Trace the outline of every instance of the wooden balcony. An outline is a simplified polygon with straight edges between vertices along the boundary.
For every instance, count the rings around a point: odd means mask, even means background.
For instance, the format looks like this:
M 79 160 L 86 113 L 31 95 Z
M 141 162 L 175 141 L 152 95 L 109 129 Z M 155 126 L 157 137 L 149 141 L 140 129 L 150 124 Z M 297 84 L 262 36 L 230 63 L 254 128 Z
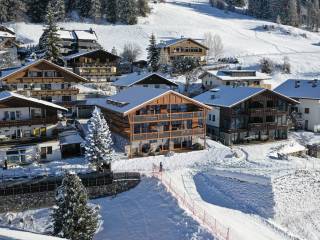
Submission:
M 13 127 L 24 126 L 41 125 L 52 124 L 56 124 L 58 121 L 57 115 L 52 117 L 40 118 L 35 118 L 24 120 L 1 120 L 0 123 L 0 128 L 3 127 Z
M 184 120 L 198 118 L 204 118 L 204 116 L 203 112 L 199 112 L 201 111 L 197 112 L 188 112 L 180 113 L 164 114 L 144 115 L 135 115 L 133 118 L 133 122 L 135 123 L 152 122 L 169 121 Z
M 188 136 L 203 135 L 205 132 L 204 128 L 198 128 L 194 129 L 190 129 L 171 131 L 161 132 L 157 132 L 145 133 L 135 134 L 132 136 L 132 140 L 134 141 L 153 140 L 161 139 L 172 138 L 183 137 Z
M 71 88 L 67 89 L 51 90 L 32 90 L 31 92 L 31 96 L 33 97 L 50 96 L 70 96 L 79 94 L 79 89 Z
M 33 144 L 50 141 L 58 140 L 58 138 L 55 134 L 55 136 L 47 137 L 49 136 L 40 136 L 42 137 L 37 136 L 29 137 L 25 137 L 14 139 L 0 139 L 0 146 L 9 146 L 27 144 Z
M 24 84 L 31 83 L 63 83 L 64 81 L 64 77 L 23 77 L 14 80 L 10 80 L 10 83 L 26 83 Z

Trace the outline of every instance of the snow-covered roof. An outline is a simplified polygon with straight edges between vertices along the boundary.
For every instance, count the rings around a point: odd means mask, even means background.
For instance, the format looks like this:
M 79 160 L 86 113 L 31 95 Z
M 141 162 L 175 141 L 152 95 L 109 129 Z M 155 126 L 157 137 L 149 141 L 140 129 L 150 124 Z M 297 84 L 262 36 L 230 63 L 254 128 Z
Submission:
M 81 56 L 85 56 L 85 55 L 94 53 L 100 51 L 105 53 L 106 54 L 111 55 L 117 58 L 121 58 L 120 57 L 113 54 L 104 50 L 100 49 L 99 50 L 95 50 L 87 51 L 83 50 L 78 52 L 64 57 L 63 59 L 67 61 Z
M 157 73 L 151 73 L 147 72 L 145 73 L 135 73 L 129 74 L 126 76 L 113 83 L 114 86 L 123 87 L 129 87 L 142 81 L 148 78 L 153 76 L 157 76 L 161 78 L 165 81 L 166 81 L 168 85 L 173 85 L 178 86 L 177 84 L 168 79 L 161 75 Z
M 30 67 L 38 64 L 42 62 L 44 62 L 55 67 L 60 69 L 65 72 L 74 76 L 84 82 L 88 82 L 89 81 L 85 78 L 65 68 L 55 64 L 45 59 L 40 59 L 38 60 L 29 62 L 21 66 L 16 68 L 12 68 L 8 70 L 5 70 L 1 71 L 0 80 L 2 80 L 7 77 L 20 71 L 22 71 Z
M 320 100 L 320 80 L 307 80 L 289 79 L 275 89 L 274 90 L 274 91 L 284 95 L 286 95 L 293 98 L 310 99 Z
M 183 95 L 172 90 L 167 89 L 153 88 L 146 88 L 138 86 L 128 88 L 115 95 L 111 96 L 107 98 L 97 98 L 87 99 L 86 105 L 93 105 L 109 110 L 120 113 L 126 115 L 131 111 L 145 104 L 170 92 L 180 96 L 184 98 L 188 98 L 191 101 L 205 108 L 210 109 L 208 106 L 198 101 L 189 98 Z
M 199 42 L 193 39 L 189 38 L 178 38 L 176 39 L 172 39 L 164 41 L 162 41 L 156 46 L 159 48 L 168 47 L 184 41 L 191 41 L 195 43 L 200 45 L 205 48 L 207 49 L 209 48 Z
M 3 91 L 1 92 L 0 93 L 0 102 L 8 99 L 14 97 L 14 98 L 18 98 L 24 101 L 27 101 L 32 102 L 38 104 L 39 104 L 50 107 L 60 110 L 64 111 L 68 111 L 67 109 L 58 105 L 47 101 L 41 100 L 35 98 L 29 97 L 27 97 L 23 95 L 7 91 Z
M 11 33 L 3 31 L 0 31 L 0 38 L 15 38 L 15 35 Z
M 195 97 L 193 98 L 196 100 L 210 106 L 228 107 L 232 107 L 248 99 L 265 91 L 271 91 L 263 88 L 243 87 L 237 87 L 219 86 L 218 88 L 214 88 L 210 90 Z M 281 95 L 281 97 L 285 98 L 295 103 L 299 103 L 298 102 L 288 97 Z M 275 93 L 279 96 L 281 94 Z
M 82 40 L 93 40 L 97 41 L 98 40 L 97 36 L 93 30 L 75 30 L 73 31 L 77 38 L 77 39 Z
M 67 131 L 59 134 L 59 137 L 60 145 L 64 145 L 75 144 L 80 144 L 84 142 L 84 140 L 77 131 Z
M 200 76 L 200 78 L 204 77 L 205 75 L 209 75 L 214 76 L 218 78 L 223 81 L 230 81 L 253 80 L 251 81 L 258 80 L 269 80 L 272 78 L 267 74 L 265 74 L 257 71 L 251 70 L 220 70 L 216 71 L 214 70 L 210 70 L 208 71 L 207 71 Z M 246 76 L 232 76 L 228 74 L 232 74 L 233 73 L 244 73 L 242 74 L 248 73 L 248 75 Z
M 51 236 L 49 236 L 23 231 L 14 230 L 6 228 L 0 228 L 0 239 L 3 240 L 62 240 L 62 238 L 55 237 Z
M 76 36 L 75 36 L 73 31 L 71 30 L 59 29 L 57 33 L 58 33 L 58 34 L 61 39 L 76 40 Z

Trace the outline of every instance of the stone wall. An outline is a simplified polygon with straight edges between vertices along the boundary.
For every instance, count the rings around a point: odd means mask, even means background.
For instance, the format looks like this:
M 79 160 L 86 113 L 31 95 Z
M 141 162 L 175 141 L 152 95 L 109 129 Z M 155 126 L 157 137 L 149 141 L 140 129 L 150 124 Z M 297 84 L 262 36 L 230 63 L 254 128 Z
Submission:
M 49 191 L 47 192 L 39 192 L 33 193 L 12 195 L 6 196 L 1 196 L 0 203 L 0 213 L 11 211 L 15 211 L 16 212 L 28 210 L 48 207 L 52 207 L 54 205 L 55 197 L 55 191 Z M 115 195 L 122 192 L 126 191 L 137 186 L 141 179 L 129 179 L 127 180 L 116 180 L 111 184 L 91 187 L 87 187 L 88 194 L 90 199 L 98 198 L 103 197 Z

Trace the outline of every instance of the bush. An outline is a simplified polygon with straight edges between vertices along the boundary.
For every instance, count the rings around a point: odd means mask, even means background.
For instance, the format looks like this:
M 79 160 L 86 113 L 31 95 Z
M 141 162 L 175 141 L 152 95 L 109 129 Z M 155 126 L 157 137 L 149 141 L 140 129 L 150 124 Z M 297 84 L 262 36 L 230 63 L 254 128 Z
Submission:
M 199 143 L 195 143 L 194 145 L 193 143 L 192 149 L 195 150 L 202 150 L 205 148 Z
M 274 67 L 275 65 L 273 61 L 271 59 L 267 58 L 262 58 L 260 61 L 261 68 L 261 72 L 265 73 L 270 74 L 274 71 Z

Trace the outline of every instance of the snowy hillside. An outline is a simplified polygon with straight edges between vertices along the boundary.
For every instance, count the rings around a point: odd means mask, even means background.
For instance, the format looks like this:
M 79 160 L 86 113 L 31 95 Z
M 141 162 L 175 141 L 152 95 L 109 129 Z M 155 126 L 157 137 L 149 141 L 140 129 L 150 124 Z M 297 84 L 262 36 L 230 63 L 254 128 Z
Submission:
M 48 236 L 37 234 L 27 232 L 23 231 L 18 231 L 5 228 L 0 228 L 0 240 L 63 240 L 62 238 L 52 237 L 53 236 Z
M 271 32 L 262 30 L 262 25 L 272 23 L 259 20 L 233 13 L 228 13 L 212 8 L 208 4 L 208 0 L 167 0 L 168 3 L 152 4 L 153 10 L 150 16 L 139 20 L 139 24 L 131 26 L 125 25 L 100 25 L 81 23 L 60 23 L 59 26 L 67 28 L 84 29 L 93 28 L 98 34 L 99 41 L 105 49 L 110 51 L 114 45 L 119 53 L 126 42 L 134 42 L 141 46 L 142 50 L 145 50 L 148 43 L 148 39 L 151 33 L 155 33 L 158 41 L 169 38 L 192 37 L 198 39 L 203 38 L 204 33 L 208 32 L 217 33 L 222 37 L 225 48 L 224 56 L 236 56 L 240 58 L 243 66 L 251 67 L 255 68 L 260 58 L 265 57 L 269 57 L 280 63 L 284 56 L 288 56 L 292 65 L 292 70 L 293 74 L 290 76 L 275 76 L 276 81 L 285 79 L 289 77 L 297 77 L 314 78 L 319 77 L 320 59 L 319 61 L 320 47 L 320 35 L 291 27 L 285 26 L 280 26 Z M 21 23 L 11 25 L 16 29 L 18 36 L 27 42 L 32 43 L 36 43 L 41 35 L 44 26 L 40 25 Z M 146 58 L 146 51 L 142 52 L 141 58 Z

